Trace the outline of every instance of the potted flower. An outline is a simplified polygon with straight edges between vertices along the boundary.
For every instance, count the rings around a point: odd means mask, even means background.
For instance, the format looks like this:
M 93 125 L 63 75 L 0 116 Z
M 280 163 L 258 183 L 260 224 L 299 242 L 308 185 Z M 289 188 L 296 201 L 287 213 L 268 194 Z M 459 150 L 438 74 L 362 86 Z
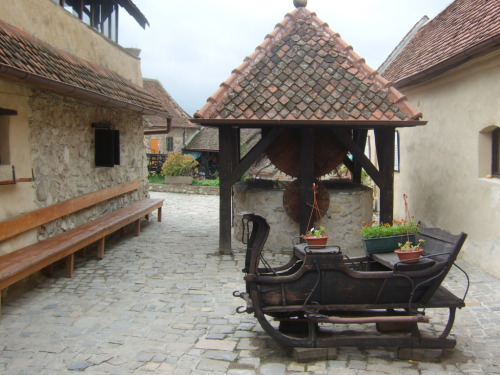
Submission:
M 313 228 L 306 233 L 303 237 L 309 247 L 313 249 L 322 248 L 326 246 L 329 237 L 330 236 L 325 234 L 326 229 L 323 226 L 318 229 Z
M 387 223 L 383 224 L 373 220 L 371 226 L 369 226 L 363 221 L 363 227 L 359 230 L 361 235 L 365 251 L 367 254 L 393 251 L 398 248 L 398 244 L 405 240 L 413 242 L 415 241 L 415 233 L 419 231 L 418 224 L 412 220 L 393 220 L 392 224 Z
M 198 164 L 198 162 L 194 160 L 194 156 L 187 154 L 183 154 L 176 152 L 169 154 L 167 160 L 163 163 L 161 175 L 165 176 L 165 182 L 172 184 L 184 184 L 191 185 L 193 178 L 193 173 L 194 169 Z
M 373 220 L 371 226 L 366 225 L 363 221 L 363 226 L 360 230 L 365 250 L 367 254 L 393 251 L 399 247 L 399 243 L 405 241 L 405 245 L 408 241 L 411 243 L 415 241 L 415 235 L 419 230 L 418 225 L 410 214 L 407 195 L 403 194 L 405 210 L 405 219 L 399 221 L 393 220 L 392 224 L 387 223 L 383 224 Z
M 398 255 L 400 261 L 405 261 L 405 263 L 415 263 L 419 262 L 419 258 L 423 250 L 421 246 L 425 241 L 424 239 L 419 239 L 415 246 L 412 241 L 407 241 L 403 244 L 404 243 L 398 243 L 399 249 L 393 251 Z

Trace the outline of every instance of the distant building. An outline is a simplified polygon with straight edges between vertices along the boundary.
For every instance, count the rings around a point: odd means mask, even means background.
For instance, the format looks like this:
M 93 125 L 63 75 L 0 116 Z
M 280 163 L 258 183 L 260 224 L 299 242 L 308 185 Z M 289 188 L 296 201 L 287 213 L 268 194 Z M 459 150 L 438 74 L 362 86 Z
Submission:
M 200 126 L 188 120 L 190 117 L 169 94 L 158 80 L 154 79 L 144 78 L 143 82 L 143 86 L 146 91 L 160 102 L 168 110 L 171 115 L 171 119 L 167 121 L 167 118 L 160 116 L 148 115 L 143 117 L 145 146 L 148 153 L 156 154 L 160 153 L 164 154 L 170 152 L 181 152 L 187 144 L 197 132 L 200 128 Z

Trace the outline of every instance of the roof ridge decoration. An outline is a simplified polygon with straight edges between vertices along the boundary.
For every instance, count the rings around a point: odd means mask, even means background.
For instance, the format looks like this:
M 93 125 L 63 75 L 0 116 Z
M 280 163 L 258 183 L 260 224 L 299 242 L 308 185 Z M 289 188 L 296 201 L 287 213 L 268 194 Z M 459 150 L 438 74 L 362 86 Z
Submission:
M 119 74 L 108 69 L 73 55 L 63 50 L 56 48 L 24 31 L 12 25 L 0 20 L 0 77 L 24 84 L 33 87 L 41 88 L 67 96 L 75 97 L 108 106 L 124 108 L 137 112 L 165 116 L 169 116 L 168 112 L 158 101 L 139 86 L 128 81 Z
M 285 16 L 285 17 L 254 51 L 239 67 L 233 70 L 230 76 L 208 100 L 202 109 L 195 113 L 194 118 L 230 120 L 285 120 L 392 121 L 404 121 L 417 120 L 422 116 L 392 84 L 381 76 L 373 69 L 336 33 L 314 13 L 303 7 L 299 7 Z

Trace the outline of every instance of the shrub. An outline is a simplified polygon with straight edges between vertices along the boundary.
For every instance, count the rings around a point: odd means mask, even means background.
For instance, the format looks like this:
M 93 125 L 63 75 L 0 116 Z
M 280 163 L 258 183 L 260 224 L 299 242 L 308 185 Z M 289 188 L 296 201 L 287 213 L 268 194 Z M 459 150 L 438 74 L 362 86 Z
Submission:
M 192 176 L 194 167 L 198 166 L 198 162 L 194 160 L 193 156 L 188 154 L 174 153 L 170 153 L 166 161 L 163 163 L 161 175 L 166 176 Z

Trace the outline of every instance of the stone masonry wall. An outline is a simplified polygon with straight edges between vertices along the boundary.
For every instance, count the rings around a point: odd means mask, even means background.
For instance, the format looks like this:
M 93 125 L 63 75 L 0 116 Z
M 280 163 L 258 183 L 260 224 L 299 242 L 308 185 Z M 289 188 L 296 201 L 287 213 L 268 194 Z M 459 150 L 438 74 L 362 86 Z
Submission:
M 340 246 L 343 253 L 351 257 L 364 255 L 362 242 L 359 234 L 356 230 L 362 227 L 362 221 L 371 222 L 372 214 L 372 189 L 361 185 L 351 185 L 351 188 L 329 188 L 330 202 L 328 213 L 331 219 L 325 216 L 318 222 L 316 226 L 324 226 L 330 236 L 328 244 Z M 265 248 L 273 250 L 291 249 L 293 239 L 299 235 L 299 224 L 291 219 L 286 213 L 283 207 L 283 189 L 272 189 L 249 188 L 246 183 L 238 183 L 234 185 L 233 212 L 234 239 L 241 245 L 242 231 L 241 212 L 253 212 L 266 218 L 271 228 Z
M 146 161 L 143 143 L 142 115 L 120 109 L 105 108 L 89 103 L 81 102 L 50 93 L 35 91 L 30 99 L 31 115 L 29 121 L 32 164 L 35 178 L 35 203 L 40 207 L 46 206 L 88 193 L 140 178 L 144 181 L 147 174 Z M 138 192 L 130 193 L 44 226 L 39 233 L 39 238 L 44 238 L 71 228 L 147 196 L 146 184 L 143 182 Z M 107 121 L 114 125 L 115 129 L 120 131 L 120 164 L 113 167 L 96 167 L 94 155 L 95 146 L 94 131 L 91 124 L 99 121 Z

